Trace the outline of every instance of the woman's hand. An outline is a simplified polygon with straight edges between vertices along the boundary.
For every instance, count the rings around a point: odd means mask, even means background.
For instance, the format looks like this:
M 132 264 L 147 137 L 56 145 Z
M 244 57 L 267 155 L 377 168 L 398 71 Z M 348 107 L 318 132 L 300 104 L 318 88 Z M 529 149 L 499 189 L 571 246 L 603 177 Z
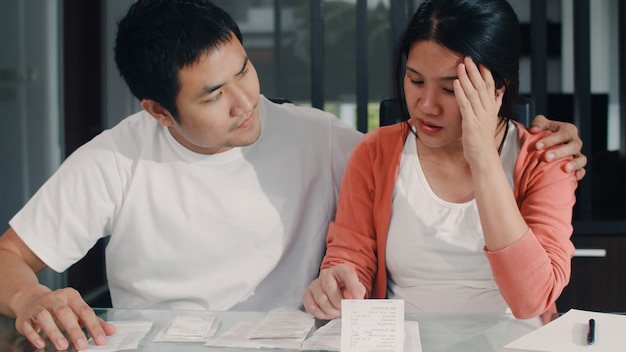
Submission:
M 484 66 L 478 67 L 471 58 L 467 57 L 457 67 L 457 73 L 458 79 L 454 81 L 453 87 L 462 117 L 462 136 L 464 157 L 471 167 L 484 160 L 489 151 L 496 152 L 492 155 L 497 155 L 497 149 L 495 141 L 496 129 L 499 120 L 498 115 L 502 102 L 504 89 L 495 90 L 495 84 L 491 72 Z
M 303 295 L 303 302 L 305 310 L 319 319 L 329 320 L 341 316 L 341 299 L 361 299 L 365 298 L 365 287 L 359 280 L 355 270 L 344 264 L 339 264 L 333 267 L 321 270 L 319 277 L 312 282 Z

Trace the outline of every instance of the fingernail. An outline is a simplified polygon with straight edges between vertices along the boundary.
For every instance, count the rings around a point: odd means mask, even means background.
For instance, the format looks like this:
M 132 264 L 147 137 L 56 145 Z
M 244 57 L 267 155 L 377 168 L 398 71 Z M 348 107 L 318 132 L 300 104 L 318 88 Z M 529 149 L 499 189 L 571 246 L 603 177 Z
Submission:
M 61 338 L 57 339 L 57 347 L 62 350 L 64 350 L 68 348 L 69 347 L 68 343 L 65 339 Z
M 546 156 L 546 160 L 549 161 L 551 161 L 555 159 L 555 154 L 553 153 L 548 153 Z
M 35 347 L 40 348 L 44 348 L 46 344 L 45 340 L 41 338 L 40 338 L 35 341 Z
M 78 339 L 77 338 L 76 343 L 79 349 L 83 349 L 87 348 L 88 344 L 88 341 L 84 338 L 82 337 Z
M 101 345 L 105 344 L 106 343 L 106 339 L 104 335 L 99 335 L 95 337 L 96 344 Z
M 542 150 L 544 147 L 544 143 L 540 142 L 536 144 L 536 147 L 540 150 Z
M 565 167 L 566 172 L 568 172 L 568 173 L 573 171 L 573 166 L 569 164 L 568 163 Z

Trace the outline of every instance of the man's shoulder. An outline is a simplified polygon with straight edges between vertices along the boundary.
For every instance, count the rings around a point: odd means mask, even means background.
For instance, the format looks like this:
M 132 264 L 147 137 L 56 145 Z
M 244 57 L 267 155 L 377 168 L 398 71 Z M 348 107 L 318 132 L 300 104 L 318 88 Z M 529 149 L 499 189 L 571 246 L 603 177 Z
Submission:
M 109 129 L 112 130 L 131 130 L 139 133 L 144 132 L 148 129 L 151 130 L 158 126 L 157 122 L 148 112 L 144 110 L 140 110 L 128 116 L 122 120 L 114 126 Z
M 287 129 L 295 133 L 301 131 L 306 134 L 325 133 L 352 136 L 356 139 L 360 139 L 362 134 L 353 127 L 349 125 L 333 114 L 316 108 L 297 105 L 289 102 L 285 103 L 275 103 L 262 96 L 261 97 L 262 104 L 261 109 L 262 118 L 266 120 L 274 128 L 281 126 L 278 130 Z
M 146 112 L 142 110 L 127 117 L 119 122 L 113 127 L 106 129 L 76 150 L 73 154 L 81 153 L 94 156 L 97 155 L 116 153 L 122 153 L 129 157 L 135 154 L 149 141 L 154 144 L 158 138 L 160 125 Z
M 305 106 L 297 105 L 292 102 L 281 99 L 277 102 L 269 99 L 263 96 L 261 96 L 260 100 L 268 118 L 282 118 L 294 120 L 302 120 L 315 122 L 316 121 L 328 121 L 333 118 L 338 119 L 335 115 L 316 108 Z
M 125 118 L 112 127 L 106 129 L 96 137 L 98 138 L 119 139 L 123 141 L 130 139 L 135 139 L 139 136 L 149 134 L 153 134 L 155 130 L 159 128 L 159 124 L 157 122 L 148 112 L 141 110 Z

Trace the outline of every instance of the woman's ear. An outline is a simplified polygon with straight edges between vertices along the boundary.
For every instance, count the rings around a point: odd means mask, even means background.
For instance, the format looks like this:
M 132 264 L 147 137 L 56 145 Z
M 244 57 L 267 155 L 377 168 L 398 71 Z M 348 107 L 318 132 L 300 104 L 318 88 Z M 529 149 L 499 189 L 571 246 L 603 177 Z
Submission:
M 496 89 L 496 96 L 500 95 L 504 95 L 505 91 L 506 91 L 506 87 L 510 84 L 510 80 L 506 79 L 504 79 L 504 83 L 501 87 L 497 88 Z
M 169 111 L 163 107 L 158 103 L 152 100 L 147 99 L 143 99 L 140 103 L 141 107 L 149 113 L 156 119 L 158 123 L 165 127 L 174 126 L 176 123 L 176 121 Z
M 503 96 L 506 90 L 506 85 L 501 86 L 503 87 L 497 88 L 496 89 L 496 96 Z

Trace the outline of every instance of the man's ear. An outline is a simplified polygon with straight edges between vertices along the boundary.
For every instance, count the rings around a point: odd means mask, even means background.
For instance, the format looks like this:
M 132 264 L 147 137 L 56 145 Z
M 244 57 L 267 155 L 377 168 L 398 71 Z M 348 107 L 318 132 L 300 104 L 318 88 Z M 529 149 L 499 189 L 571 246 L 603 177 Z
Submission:
M 169 111 L 163 107 L 158 103 L 152 100 L 147 99 L 143 99 L 140 103 L 141 107 L 153 116 L 157 121 L 161 125 L 167 127 L 176 125 L 176 121 Z

